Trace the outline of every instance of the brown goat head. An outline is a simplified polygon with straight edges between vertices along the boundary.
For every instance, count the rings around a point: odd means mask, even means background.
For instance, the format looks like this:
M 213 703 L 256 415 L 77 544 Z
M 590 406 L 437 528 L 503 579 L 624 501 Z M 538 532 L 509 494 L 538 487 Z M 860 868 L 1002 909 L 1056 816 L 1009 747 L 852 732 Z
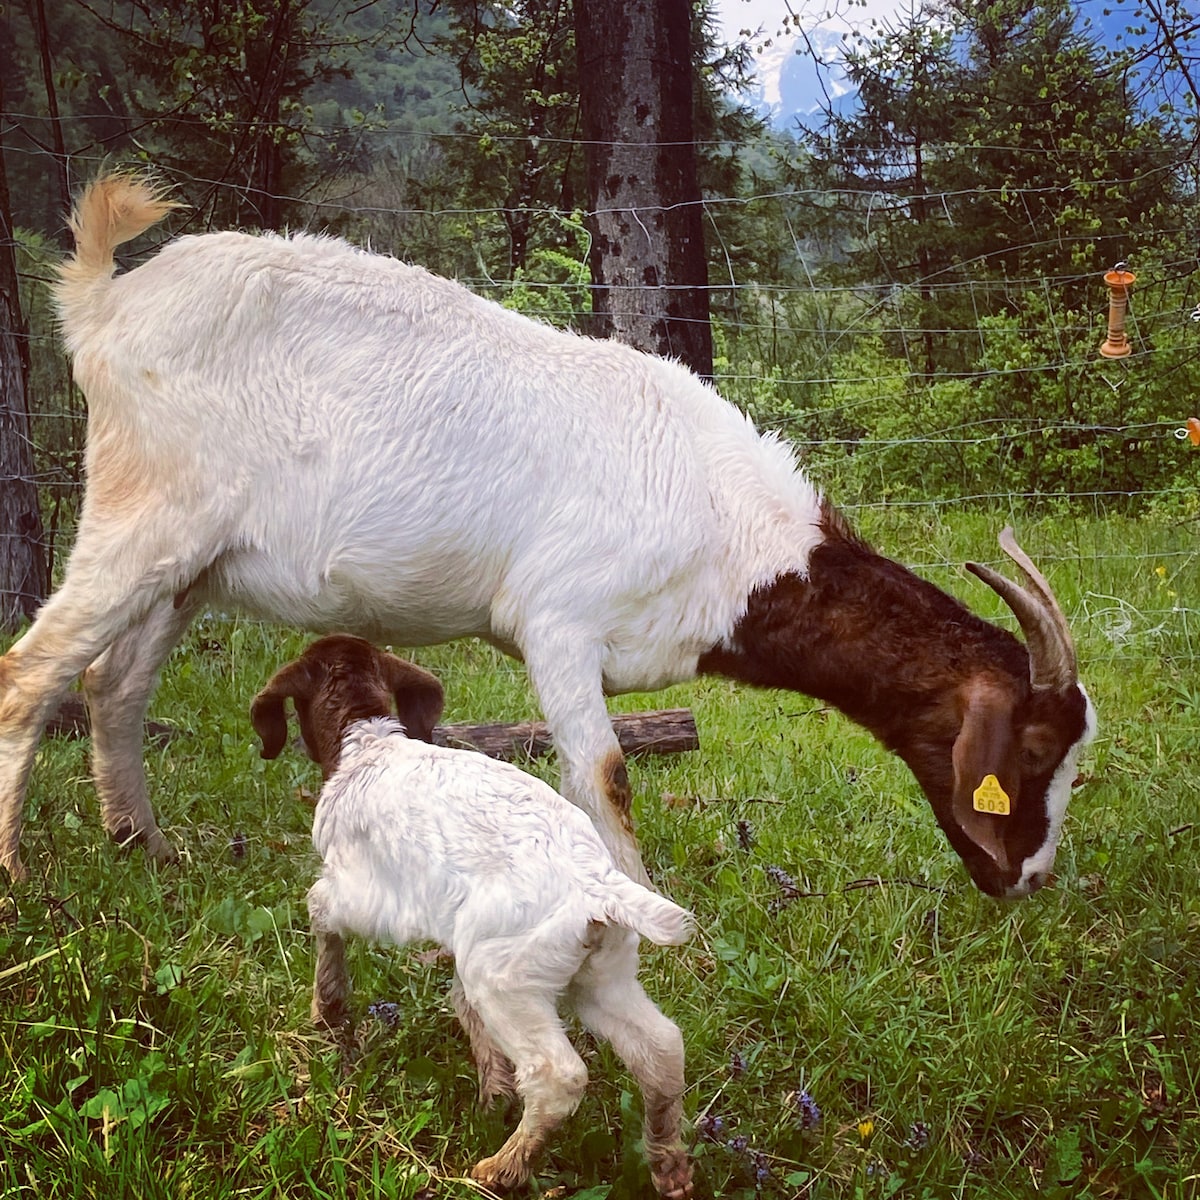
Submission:
M 364 639 L 338 633 L 316 640 L 297 659 L 280 668 L 256 696 L 251 707 L 251 721 L 262 742 L 262 758 L 277 758 L 287 741 L 286 699 L 292 700 L 307 753 L 320 765 L 325 779 L 336 769 L 345 728 L 356 720 L 392 715 L 393 706 L 409 737 L 429 742 L 444 706 L 444 691 L 436 677 L 414 664 L 379 649 Z
M 1095 733 L 1095 714 L 1078 676 L 1072 636 L 1050 587 L 1006 528 L 999 544 L 1026 577 L 1022 586 L 983 565 L 967 565 L 1006 601 L 1025 634 L 1025 644 L 1007 630 L 980 619 L 954 598 L 873 550 L 830 508 L 823 523 L 824 540 L 812 550 L 806 574 L 787 572 L 754 590 L 733 636 L 701 657 L 699 667 L 758 685 L 793 689 L 827 701 L 870 730 L 909 765 L 927 797 L 941 827 L 979 889 L 993 896 L 1016 897 L 1033 893 L 1048 882 L 1076 768 L 1077 755 Z

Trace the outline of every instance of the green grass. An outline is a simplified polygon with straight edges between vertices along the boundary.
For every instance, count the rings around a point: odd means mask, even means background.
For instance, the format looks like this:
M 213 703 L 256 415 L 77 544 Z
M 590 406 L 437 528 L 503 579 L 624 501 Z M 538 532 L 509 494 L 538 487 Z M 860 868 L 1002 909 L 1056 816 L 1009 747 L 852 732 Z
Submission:
M 1048 573 L 1074 625 L 1084 674 L 1103 722 L 1067 820 L 1056 887 L 1018 905 L 999 905 L 973 891 L 906 770 L 851 724 L 802 696 L 739 689 L 718 679 L 613 703 L 623 710 L 690 704 L 702 734 L 699 754 L 637 761 L 632 771 L 642 852 L 656 881 L 699 916 L 700 933 L 689 947 L 645 953 L 645 985 L 685 1031 L 700 1194 L 721 1197 L 1103 1197 L 1162 1200 L 1200 1195 L 1200 787 L 1200 575 L 1195 524 L 1061 518 L 1018 522 L 1019 539 Z M 311 955 L 303 896 L 316 870 L 308 836 L 317 771 L 292 753 L 264 764 L 245 714 L 254 691 L 307 638 L 246 622 L 197 624 L 168 664 L 150 715 L 187 731 L 146 757 L 160 821 L 183 853 L 179 866 L 160 870 L 109 845 L 100 832 L 84 742 L 44 741 L 31 785 L 22 849 L 34 879 L 0 899 L 0 1195 L 7 1197 L 454 1197 L 480 1194 L 461 1175 L 503 1138 L 512 1118 L 476 1110 L 470 1060 L 447 1001 L 449 967 L 411 950 L 352 947 L 362 1053 L 348 1065 L 307 1024 Z M 555 1139 L 533 1186 L 536 1194 L 620 1200 L 648 1194 L 632 1084 L 608 1049 L 580 1037 L 593 1079 L 582 1107 Z M 1012 623 L 997 598 L 960 569 L 963 558 L 995 559 L 995 520 L 874 511 L 859 516 L 875 540 L 991 617 Z M 447 684 L 448 720 L 516 720 L 536 715 L 521 669 L 478 644 L 417 651 Z M 372 1000 L 396 1001 L 402 1018 L 393 1029 L 364 1011 Z M 806 1090 L 822 1111 L 808 1128 L 794 1097 Z M 552 760 L 531 768 L 554 780 Z M 786 895 L 779 871 L 803 894 Z

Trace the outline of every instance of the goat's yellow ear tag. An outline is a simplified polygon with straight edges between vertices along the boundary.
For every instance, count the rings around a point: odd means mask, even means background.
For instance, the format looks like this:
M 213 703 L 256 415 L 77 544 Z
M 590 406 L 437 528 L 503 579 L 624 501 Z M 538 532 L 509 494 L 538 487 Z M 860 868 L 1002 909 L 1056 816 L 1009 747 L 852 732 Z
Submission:
M 976 811 L 1006 816 L 1010 814 L 1010 799 L 994 774 L 987 774 L 973 793 L 973 806 Z

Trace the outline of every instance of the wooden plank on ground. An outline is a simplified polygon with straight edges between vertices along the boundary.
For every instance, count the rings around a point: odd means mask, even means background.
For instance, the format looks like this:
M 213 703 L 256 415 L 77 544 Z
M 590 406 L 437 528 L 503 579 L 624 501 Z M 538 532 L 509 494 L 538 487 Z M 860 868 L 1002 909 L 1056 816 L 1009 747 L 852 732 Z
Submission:
M 699 749 L 699 738 L 692 712 L 687 707 L 645 712 L 612 715 L 612 725 L 625 754 L 670 754 Z M 436 744 L 476 749 L 492 757 L 507 759 L 542 756 L 552 747 L 552 739 L 545 722 L 530 721 L 517 723 L 471 724 L 451 724 L 435 727 L 434 738 Z

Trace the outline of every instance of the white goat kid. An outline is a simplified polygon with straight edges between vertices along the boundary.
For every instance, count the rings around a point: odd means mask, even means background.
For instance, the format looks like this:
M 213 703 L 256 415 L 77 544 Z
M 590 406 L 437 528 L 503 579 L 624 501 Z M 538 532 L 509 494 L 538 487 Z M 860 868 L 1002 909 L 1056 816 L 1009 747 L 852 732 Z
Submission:
M 471 1174 L 489 1187 L 508 1189 L 524 1182 L 549 1135 L 578 1106 L 588 1073 L 565 1034 L 556 1005 L 564 997 L 592 1032 L 608 1039 L 639 1082 L 645 1103 L 645 1144 L 655 1188 L 664 1197 L 680 1200 L 692 1195 L 691 1168 L 680 1137 L 684 1068 L 681 1032 L 648 998 L 637 979 L 638 933 L 659 945 L 679 945 L 691 934 L 690 914 L 621 873 L 586 815 L 537 778 L 473 751 L 443 748 L 410 738 L 390 713 L 393 696 L 403 722 L 414 717 L 423 734 L 433 728 L 427 714 L 441 707 L 441 688 L 432 676 L 356 638 L 338 635 L 321 639 L 275 675 L 254 701 L 251 716 L 268 758 L 278 754 L 286 739 L 285 700 L 294 700 L 305 743 L 325 774 L 312 836 L 324 866 L 307 899 L 317 943 L 313 1017 L 335 1029 L 346 1022 L 348 993 L 343 940 L 347 934 L 396 943 L 433 939 L 455 956 L 455 1001 L 480 1059 L 480 1039 L 508 1056 L 510 1078 L 525 1107 L 519 1126 L 497 1154 L 478 1163 Z
M 476 634 L 523 658 L 559 753 L 565 795 L 588 812 L 623 870 L 644 879 L 630 818 L 630 785 L 604 693 L 651 689 L 707 671 L 820 697 L 863 724 L 909 764 L 977 885 L 993 895 L 1027 896 L 1049 878 L 1079 750 L 1096 726 L 1079 681 L 1069 630 L 1046 582 L 1011 538 L 1001 542 L 1029 582 L 1022 588 L 984 567 L 974 568 L 1014 609 L 1029 647 L 865 545 L 797 470 L 792 454 L 680 365 L 540 325 L 417 268 L 322 237 L 216 233 L 178 239 L 137 269 L 113 279 L 113 249 L 163 217 L 172 205 L 142 179 L 110 174 L 85 190 L 73 217 L 77 253 L 63 265 L 57 294 L 76 377 L 88 396 L 87 487 L 74 551 L 62 587 L 0 664 L 0 864 L 20 875 L 19 834 L 25 786 L 46 715 L 81 671 L 92 723 L 94 767 L 106 829 L 164 859 L 172 854 L 149 805 L 140 754 L 142 717 L 158 668 L 198 607 L 212 604 L 315 630 L 348 629 L 377 641 L 413 646 Z M 1008 814 L 978 808 L 983 785 L 1004 793 Z

